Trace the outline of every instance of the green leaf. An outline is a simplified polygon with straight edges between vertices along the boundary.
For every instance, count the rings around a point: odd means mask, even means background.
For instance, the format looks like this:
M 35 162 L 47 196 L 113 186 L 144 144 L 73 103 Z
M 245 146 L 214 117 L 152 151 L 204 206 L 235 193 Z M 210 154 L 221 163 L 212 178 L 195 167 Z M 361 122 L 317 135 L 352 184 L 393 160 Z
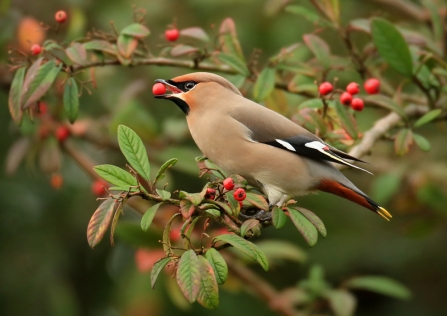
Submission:
M 317 59 L 318 61 L 324 69 L 328 69 L 330 66 L 330 51 L 329 47 L 325 41 L 324 41 L 319 37 L 315 35 L 311 34 L 305 34 L 307 35 L 303 35 L 303 39 L 306 44 Z
M 438 1 L 428 0 L 422 0 L 422 4 L 429 10 L 431 18 L 430 22 L 432 26 L 435 40 L 438 41 L 438 45 L 442 42 L 442 38 L 444 33 L 443 30 L 443 19 L 441 18 L 440 7 L 439 9 L 439 4 L 435 3 Z
M 197 206 L 203 201 L 205 193 L 195 193 L 193 194 L 189 194 L 187 198 L 188 199 L 196 206 Z
M 227 243 L 231 245 L 235 248 L 247 255 L 251 259 L 258 262 L 266 272 L 268 269 L 268 262 L 266 257 L 262 250 L 254 244 L 248 241 L 243 238 L 236 235 L 225 234 L 214 238 L 213 243 L 220 241 Z
M 114 199 L 110 198 L 102 203 L 94 213 L 89 222 L 87 230 L 87 239 L 90 246 L 92 248 L 99 244 L 107 230 L 112 220 L 116 204 Z
M 267 202 L 263 196 L 251 192 L 247 192 L 246 194 L 246 198 L 243 202 L 247 202 L 258 208 L 262 210 L 268 211 L 269 210 L 269 206 Z
M 378 293 L 392 297 L 400 299 L 407 300 L 411 297 L 411 292 L 405 286 L 400 283 L 396 281 L 386 277 L 376 276 L 363 276 L 354 278 L 345 283 L 345 287 L 346 286 L 352 289 L 359 289 L 366 290 Z
M 66 49 L 60 45 L 55 43 L 51 43 L 45 46 L 45 51 L 49 53 L 58 59 L 66 65 L 68 66 L 72 66 L 73 64 L 72 60 L 67 56 Z
M 184 55 L 190 54 L 199 51 L 199 48 L 188 45 L 180 44 L 172 48 L 170 54 L 174 57 L 178 57 Z
M 323 103 L 321 99 L 311 99 L 303 102 L 299 105 L 298 109 L 301 109 L 299 110 L 306 108 L 315 109 L 319 109 L 323 107 Z
M 40 65 L 39 59 L 30 67 L 26 76 L 25 75 L 25 79 L 22 92 L 21 105 L 22 110 L 26 109 L 33 103 L 37 101 L 45 94 L 52 84 L 56 78 L 61 68 L 56 66 L 54 59 L 50 61 L 41 66 Z
M 358 139 L 358 130 L 357 125 L 355 119 L 352 115 L 348 110 L 346 106 L 342 105 L 341 102 L 340 102 L 336 100 L 334 103 L 337 114 L 340 120 L 340 123 L 342 127 L 347 133 L 350 136 L 354 139 Z
M 138 38 L 142 38 L 147 36 L 151 33 L 150 32 L 147 27 L 143 25 L 138 23 L 134 23 L 124 28 L 119 34 L 131 36 Z
M 83 44 L 83 45 L 86 50 L 95 50 L 110 54 L 115 56 L 118 54 L 117 47 L 108 42 L 104 40 L 93 40 Z
M 313 133 L 321 135 L 325 135 L 327 130 L 326 124 L 321 115 L 314 110 L 310 108 L 305 108 L 301 110 L 300 109 L 297 115 L 295 115 L 293 119 L 300 125 Z
M 229 205 L 225 203 L 212 200 L 207 200 L 208 203 L 213 204 L 224 210 L 225 214 L 230 215 L 232 215 L 232 210 Z
M 207 259 L 202 256 L 198 256 L 200 273 L 200 289 L 197 298 L 197 302 L 203 306 L 209 309 L 215 309 L 219 306 L 219 301 L 218 286 L 213 268 L 207 260 Z
M 127 160 L 135 171 L 139 173 L 145 180 L 150 181 L 150 164 L 148 158 L 147 153 L 142 141 L 134 131 L 127 127 L 123 125 L 118 125 L 118 140 L 120 148 Z
M 250 72 L 245 63 L 245 62 L 235 55 L 232 55 L 224 53 L 220 53 L 217 57 L 221 61 L 226 64 L 239 73 L 245 76 L 249 76 Z
M 68 47 L 65 51 L 68 57 L 76 64 L 82 65 L 82 66 L 86 64 L 87 60 L 87 52 L 85 48 L 82 44 L 74 42 L 70 47 Z
M 205 211 L 213 217 L 211 218 L 216 218 L 220 216 L 221 214 L 221 212 L 217 209 L 206 209 Z
M 193 219 L 194 218 L 188 218 L 190 219 L 186 220 L 182 227 L 180 231 L 181 236 L 183 239 L 183 245 L 185 249 L 190 249 L 191 245 L 189 239 L 190 239 L 196 224 L 201 217 L 202 216 L 197 216 Z
M 131 188 L 127 186 L 113 186 L 108 188 L 109 191 L 125 191 L 136 192 L 139 191 L 135 188 Z
M 357 304 L 356 299 L 352 294 L 344 290 L 340 289 L 332 290 L 327 292 L 325 296 L 327 297 L 330 306 L 336 316 L 350 316 L 354 315 L 355 309 Z
M 383 59 L 392 67 L 401 74 L 408 77 L 412 77 L 413 73 L 413 64 L 409 48 L 402 34 L 395 28 L 393 24 L 381 18 L 374 18 L 371 23 L 371 29 L 373 41 Z
M 430 143 L 426 138 L 419 134 L 413 133 L 413 138 L 415 142 L 420 149 L 424 151 L 430 151 L 431 147 L 431 145 Z
M 180 202 L 180 210 L 182 214 L 182 216 L 186 219 L 190 218 L 193 213 L 194 213 L 195 209 L 195 205 L 188 199 L 182 199 Z
M 152 269 L 151 272 L 151 286 L 154 290 L 155 286 L 155 284 L 159 274 L 163 269 L 172 259 L 171 257 L 166 257 L 168 258 L 163 258 L 159 260 L 154 264 Z
M 311 22 L 315 23 L 320 21 L 322 19 L 321 18 L 318 14 L 313 11 L 303 7 L 296 5 L 290 5 L 285 8 L 285 11 L 294 14 L 299 15 L 299 16 L 304 18 Z
M 288 207 L 288 211 L 291 219 L 294 224 L 299 231 L 302 235 L 308 244 L 308 245 L 312 247 L 313 246 L 317 243 L 318 239 L 318 232 L 315 226 L 302 214 L 298 211 L 292 208 Z
M 105 180 L 117 186 L 126 188 L 127 191 L 129 186 L 137 186 L 137 180 L 131 174 L 124 170 L 120 168 L 113 165 L 107 164 L 102 165 L 98 165 L 93 168 L 98 175 Z
M 240 228 L 240 233 L 241 237 L 244 237 L 248 231 L 259 224 L 261 223 L 258 220 L 254 219 L 249 219 L 245 221 L 244 221 Z
M 178 159 L 174 158 L 172 158 L 165 162 L 160 168 L 156 176 L 154 183 L 158 183 L 157 182 L 165 177 L 165 174 L 166 170 L 172 167 L 177 163 Z
M 406 128 L 402 128 L 397 134 L 395 138 L 395 151 L 397 155 L 403 155 L 407 153 L 408 153 L 409 149 L 413 142 L 413 135 L 411 130 Z
M 159 208 L 163 203 L 161 202 L 162 203 L 158 203 L 150 207 L 144 214 L 141 220 L 141 227 L 143 231 L 147 231 L 149 228 L 157 211 Z
M 21 105 L 20 98 L 21 100 L 22 89 L 24 82 L 26 68 L 22 67 L 17 70 L 13 80 L 11 84 L 8 101 L 9 110 L 12 118 L 17 125 L 21 124 L 23 113 L 21 109 Z
M 184 252 L 179 261 L 176 275 L 176 279 L 181 291 L 187 300 L 191 303 L 195 302 L 199 294 L 201 286 L 200 263 L 198 258 L 193 249 Z
M 233 192 L 226 192 L 225 195 L 228 202 L 229 207 L 231 208 L 231 214 L 237 217 L 238 216 L 240 211 L 240 207 L 239 202 L 235 200 Z
M 287 217 L 282 209 L 276 206 L 275 206 L 272 211 L 272 222 L 275 228 L 278 229 L 282 228 L 286 223 L 287 221 Z
M 297 210 L 307 218 L 317 229 L 323 237 L 326 237 L 327 233 L 327 231 L 324 224 L 320 218 L 317 215 L 310 211 L 306 209 L 302 208 L 297 208 Z
M 257 79 L 254 86 L 253 95 L 255 100 L 259 102 L 259 101 L 263 101 L 265 98 L 271 94 L 275 86 L 275 72 L 276 72 L 274 68 L 267 67 L 262 70 L 262 71 L 257 78 Z
M 395 101 L 388 97 L 383 95 L 370 95 L 365 97 L 364 98 L 365 102 L 368 102 L 390 110 L 399 114 L 402 118 L 407 119 L 407 116 L 405 112 Z
M 227 278 L 228 274 L 228 268 L 226 263 L 224 259 L 217 249 L 211 248 L 206 251 L 205 256 L 214 271 L 215 276 L 218 284 L 224 284 Z
M 64 90 L 63 99 L 64 108 L 68 119 L 72 124 L 74 123 L 78 115 L 79 105 L 79 101 L 78 90 L 77 85 L 75 79 L 72 77 L 66 81 Z
M 171 193 L 169 191 L 156 189 L 157 194 L 161 197 L 163 201 L 165 201 L 169 199 L 170 199 L 171 195 Z
M 264 240 L 256 244 L 265 254 L 269 261 L 269 262 L 273 262 L 282 260 L 286 260 L 298 262 L 304 262 L 307 258 L 307 253 L 292 243 L 281 240 Z
M 163 232 L 163 248 L 167 256 L 172 256 L 173 254 L 173 252 L 171 248 L 171 241 L 170 239 L 171 225 L 173 221 L 180 213 L 175 213 L 171 218 L 168 223 L 167 223 Z
M 180 30 L 180 34 L 183 38 L 184 36 L 192 38 L 205 42 L 209 42 L 209 38 L 205 31 L 201 28 L 197 27 L 191 27 L 189 28 L 188 28 Z
M 441 109 L 436 109 L 427 113 L 420 118 L 414 123 L 414 128 L 419 127 L 430 122 L 435 119 L 440 115 L 441 115 L 442 111 Z
M 236 26 L 232 18 L 226 18 L 222 23 L 219 30 L 219 43 L 223 52 L 228 54 L 235 55 L 241 60 L 245 61 L 241 46 L 238 39 L 236 30 Z
M 120 54 L 122 56 L 126 59 L 130 58 L 137 47 L 138 43 L 138 39 L 134 37 L 121 34 L 118 38 L 117 43 L 117 47 Z

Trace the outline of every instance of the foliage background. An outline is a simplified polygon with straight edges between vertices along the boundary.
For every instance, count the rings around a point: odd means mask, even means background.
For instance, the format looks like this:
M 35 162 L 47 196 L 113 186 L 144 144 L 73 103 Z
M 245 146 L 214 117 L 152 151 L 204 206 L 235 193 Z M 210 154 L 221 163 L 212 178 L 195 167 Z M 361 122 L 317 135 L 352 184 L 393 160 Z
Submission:
M 255 313 L 261 315 L 271 314 L 267 307 L 243 291 L 243 285 L 233 280 L 222 289 L 220 309 L 211 312 L 195 304 L 189 311 L 180 311 L 171 303 L 163 285 L 151 291 L 148 274 L 137 272 L 134 257 L 135 249 L 117 240 L 115 248 L 104 242 L 94 250 L 89 249 L 85 235 L 86 225 L 98 203 L 90 190 L 90 179 L 66 156 L 61 170 L 65 180 L 63 189 L 56 191 L 51 188 L 48 177 L 28 166 L 23 166 L 11 177 L 1 173 L 0 184 L 0 311 L 2 315 L 152 315 L 210 314 L 217 315 Z M 390 223 L 352 203 L 324 193 L 300 198 L 301 205 L 316 212 L 326 224 L 329 235 L 310 250 L 289 222 L 287 228 L 277 232 L 272 228 L 263 232 L 263 238 L 283 238 L 298 244 L 307 251 L 309 259 L 303 264 L 289 264 L 264 274 L 258 267 L 252 267 L 279 288 L 292 285 L 305 276 L 312 264 L 318 263 L 324 268 L 328 280 L 334 285 L 359 274 L 377 274 L 389 276 L 407 285 L 413 291 L 413 298 L 407 303 L 367 292 L 355 292 L 360 304 L 356 315 L 443 315 L 447 310 L 445 298 L 447 257 L 445 249 L 447 202 L 445 123 L 438 123 L 424 127 L 421 133 L 432 140 L 432 151 L 426 154 L 414 147 L 407 156 L 395 157 L 392 142 L 380 141 L 366 160 L 372 163 L 369 169 L 375 173 L 374 177 L 351 170 L 345 171 L 350 179 L 374 198 L 386 200 L 385 207 L 395 215 Z M 132 15 L 132 4 L 147 10 L 147 22 L 152 33 L 149 39 L 150 47 L 166 45 L 161 35 L 175 17 L 179 27 L 200 26 L 208 30 L 211 24 L 219 25 L 224 18 L 233 17 L 245 55 L 249 56 L 254 48 L 261 48 L 260 65 L 283 46 L 302 41 L 302 35 L 315 29 L 313 25 L 290 14 L 271 14 L 267 6 L 275 1 L 244 0 L 193 0 L 99 1 L 77 0 L 53 1 L 3 0 L 0 4 L 0 131 L 5 136 L 0 138 L 0 162 L 4 165 L 7 150 L 18 136 L 18 131 L 11 121 L 7 106 L 8 81 L 12 80 L 6 65 L 8 45 L 17 45 L 17 24 L 24 16 L 32 16 L 41 21 L 52 24 L 54 12 L 62 8 L 69 13 L 68 39 L 75 39 L 93 27 L 107 29 L 111 19 L 119 29 L 130 23 Z M 92 96 L 85 94 L 81 99 L 81 119 L 91 116 L 111 127 L 108 131 L 114 137 L 117 124 L 128 124 L 153 148 L 152 155 L 157 162 L 174 156 L 180 160 L 169 176 L 170 188 L 193 192 L 201 189 L 203 181 L 197 178 L 194 159 L 199 153 L 187 132 L 182 112 L 172 104 L 153 99 L 149 88 L 155 78 L 170 78 L 190 71 L 184 69 L 147 67 L 128 69 L 121 67 L 107 67 L 97 71 L 98 88 Z M 375 1 L 342 0 L 342 20 L 379 14 L 410 27 L 425 29 L 397 10 Z M 121 154 L 80 141 L 80 146 L 99 163 L 125 164 Z M 362 130 L 366 130 L 383 112 L 367 109 L 357 116 Z M 322 34 L 336 54 L 345 54 L 341 40 L 329 31 Z M 391 190 L 390 183 L 395 179 L 397 192 L 388 198 L 382 192 Z M 138 220 L 139 216 L 129 209 L 124 216 L 129 220 Z M 293 109 L 301 100 L 295 98 L 290 104 Z M 165 139 L 170 139 L 175 145 L 163 146 Z M 308 1 L 295 1 L 306 6 Z

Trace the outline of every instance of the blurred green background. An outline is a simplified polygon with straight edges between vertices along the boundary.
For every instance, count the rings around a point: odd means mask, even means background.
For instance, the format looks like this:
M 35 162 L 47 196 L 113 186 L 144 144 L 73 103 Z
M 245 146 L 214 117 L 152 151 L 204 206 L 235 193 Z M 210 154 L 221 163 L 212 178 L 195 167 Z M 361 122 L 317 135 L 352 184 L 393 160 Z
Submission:
M 7 315 L 188 315 L 242 315 L 249 313 L 260 315 L 273 315 L 262 302 L 243 291 L 243 285 L 234 280 L 220 289 L 221 301 L 219 309 L 211 312 L 195 304 L 184 310 L 171 302 L 165 282 L 159 282 L 155 291 L 150 288 L 149 274 L 138 272 L 135 261 L 135 248 L 122 241 L 118 235 L 115 246 L 111 248 L 107 237 L 94 251 L 88 247 L 86 236 L 87 223 L 98 204 L 90 188 L 91 180 L 70 158 L 64 156 L 61 172 L 65 183 L 59 191 L 51 187 L 48 177 L 30 164 L 23 163 L 13 176 L 2 171 L 0 181 L 0 315 Z M 353 276 L 375 274 L 389 276 L 411 288 L 414 297 L 408 301 L 400 301 L 376 294 L 360 291 L 355 293 L 358 300 L 357 315 L 447 315 L 447 261 L 446 241 L 447 191 L 447 166 L 446 127 L 444 123 L 428 124 L 420 132 L 432 141 L 432 151 L 424 154 L 415 147 L 404 157 L 395 157 L 392 141 L 380 141 L 366 160 L 372 163 L 369 169 L 377 175 L 371 176 L 351 170 L 345 171 L 346 175 L 363 190 L 380 202 L 395 215 L 389 223 L 356 205 L 329 194 L 310 195 L 300 199 L 300 204 L 318 214 L 328 228 L 328 237 L 320 240 L 314 248 L 309 248 L 290 222 L 284 230 L 266 229 L 261 238 L 286 239 L 297 244 L 308 253 L 308 260 L 303 264 L 289 263 L 265 273 L 253 265 L 254 270 L 279 288 L 293 285 L 306 276 L 310 265 L 317 263 L 324 267 L 328 281 L 336 285 Z M 260 64 L 282 47 L 302 41 L 302 34 L 314 31 L 314 26 L 290 14 L 273 14 L 271 8 L 275 1 L 245 0 L 164 0 L 109 1 L 67 0 L 59 1 L 1 0 L 0 7 L 0 127 L 2 136 L 0 140 L 0 162 L 5 165 L 7 151 L 21 133 L 12 122 L 7 107 L 8 88 L 11 78 L 7 65 L 8 45 L 19 46 L 18 24 L 27 16 L 52 25 L 54 13 L 63 8 L 69 15 L 68 24 L 63 26 L 67 42 L 80 37 L 91 28 L 107 29 L 112 19 L 119 30 L 132 22 L 132 4 L 147 10 L 147 24 L 151 31 L 149 45 L 155 54 L 166 44 L 162 38 L 165 28 L 175 20 L 179 29 L 197 25 L 210 32 L 212 24 L 216 30 L 225 17 L 234 18 L 245 55 L 249 56 L 255 47 L 261 49 Z M 88 126 L 114 138 L 116 126 L 122 123 L 129 125 L 146 141 L 155 166 L 168 158 L 176 157 L 180 160 L 168 178 L 169 188 L 193 192 L 201 189 L 206 180 L 198 179 L 194 158 L 200 154 L 189 136 L 182 112 L 171 103 L 155 100 L 149 91 L 155 78 L 169 78 L 186 73 L 187 69 L 144 67 L 129 69 L 122 67 L 97 68 L 98 89 L 91 95 L 84 93 L 81 99 L 81 120 L 90 118 L 96 121 Z M 372 1 L 341 1 L 343 20 L 369 16 L 377 12 L 411 26 L 413 22 L 392 9 Z M 124 159 L 119 152 L 80 140 L 73 141 L 97 163 L 112 163 L 124 167 Z M 384 112 L 368 109 L 357 115 L 361 128 L 366 131 Z M 326 39 L 335 53 L 345 53 L 341 40 L 329 34 Z M 128 208 L 123 220 L 138 222 L 140 215 Z M 290 104 L 295 107 L 300 103 L 298 98 Z M 308 1 L 294 1 L 307 6 Z

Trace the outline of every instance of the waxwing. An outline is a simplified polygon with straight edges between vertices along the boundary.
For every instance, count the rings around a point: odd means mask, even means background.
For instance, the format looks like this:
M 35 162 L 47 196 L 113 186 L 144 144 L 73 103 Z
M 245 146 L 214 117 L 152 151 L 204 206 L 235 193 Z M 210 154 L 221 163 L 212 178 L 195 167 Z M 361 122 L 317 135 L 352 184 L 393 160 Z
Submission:
M 205 72 L 197 72 L 166 80 L 158 79 L 170 92 L 155 97 L 172 101 L 185 113 L 192 137 L 203 154 L 228 174 L 239 174 L 248 180 L 250 184 L 258 187 L 266 194 L 271 205 L 283 205 L 288 199 L 318 190 L 334 194 L 356 203 L 379 214 L 387 220 L 393 216 L 360 190 L 339 171 L 332 163 L 338 163 L 369 172 L 345 160 L 364 162 L 327 144 L 321 139 L 285 117 L 244 97 L 236 87 L 223 77 Z

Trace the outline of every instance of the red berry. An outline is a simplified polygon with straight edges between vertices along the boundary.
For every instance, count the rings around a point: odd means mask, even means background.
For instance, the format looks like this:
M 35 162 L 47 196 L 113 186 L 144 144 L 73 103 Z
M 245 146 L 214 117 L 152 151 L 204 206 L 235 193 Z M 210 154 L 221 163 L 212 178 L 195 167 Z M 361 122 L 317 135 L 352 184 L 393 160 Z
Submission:
M 175 29 L 170 29 L 165 31 L 165 37 L 167 41 L 172 41 L 170 42 L 176 41 L 179 37 L 180 33 L 178 29 L 174 28 Z
M 356 111 L 362 111 L 364 107 L 364 103 L 362 99 L 358 98 L 354 98 L 351 103 L 351 108 Z
M 243 188 L 240 188 L 236 189 L 233 195 L 235 199 L 235 200 L 240 201 L 241 201 L 245 200 L 246 196 L 246 193 L 244 189 Z
M 242 201 L 238 201 L 240 208 L 244 207 L 243 206 L 243 202 Z
M 62 143 L 63 142 L 70 136 L 70 130 L 65 126 L 61 126 L 59 127 L 58 127 L 55 134 L 58 141 Z
M 358 83 L 354 82 L 352 82 L 347 85 L 346 90 L 349 94 L 354 95 L 359 93 L 360 91 Z
M 347 92 L 343 92 L 340 97 L 340 102 L 345 105 L 350 105 L 353 98 L 351 94 Z
M 63 178 L 61 174 L 57 173 L 53 174 L 52 175 L 50 181 L 51 186 L 55 189 L 60 189 L 62 187 L 63 183 Z
M 235 185 L 234 182 L 235 181 L 231 178 L 227 178 L 223 181 L 223 185 L 225 189 L 229 191 L 233 189 Z
M 67 13 L 65 11 L 61 10 L 60 10 L 56 12 L 55 16 L 55 20 L 59 23 L 64 23 L 66 21 L 67 17 Z
M 108 186 L 106 182 L 102 180 L 98 179 L 99 180 L 95 180 L 92 184 L 91 189 L 95 196 L 103 196 L 106 192 L 105 187 L 107 187 Z
M 214 199 L 215 197 L 216 190 L 212 188 L 207 188 L 206 195 L 205 193 L 205 198 L 210 199 Z
M 364 87 L 365 89 L 368 94 L 375 94 L 379 93 L 380 89 L 380 82 L 378 79 L 372 78 L 370 79 L 369 79 L 364 83 Z
M 166 93 L 166 88 L 164 84 L 160 83 L 157 83 L 153 86 L 152 91 L 154 95 L 162 95 Z
M 42 49 L 40 45 L 38 44 L 33 44 L 31 47 L 31 54 L 33 55 L 37 55 L 41 53 Z
M 319 89 L 319 93 L 322 95 L 326 95 L 332 92 L 333 91 L 333 87 L 331 83 L 327 82 L 323 82 L 325 83 L 320 84 Z
M 40 101 L 42 102 L 39 102 L 39 108 L 38 106 L 39 115 L 43 115 L 47 113 L 48 109 L 48 105 L 44 102 Z

